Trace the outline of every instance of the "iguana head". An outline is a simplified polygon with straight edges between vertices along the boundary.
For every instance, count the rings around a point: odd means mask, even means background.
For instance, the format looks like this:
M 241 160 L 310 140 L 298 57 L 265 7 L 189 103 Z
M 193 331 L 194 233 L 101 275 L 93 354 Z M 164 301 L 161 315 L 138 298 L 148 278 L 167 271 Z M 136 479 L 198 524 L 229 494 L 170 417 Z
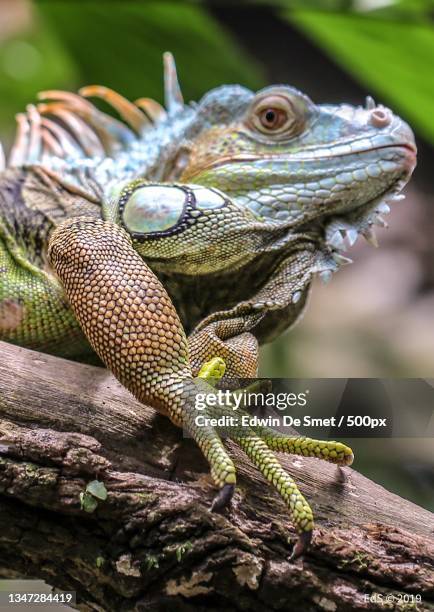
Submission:
M 196 107 L 198 132 L 190 141 L 190 154 L 179 180 L 220 189 L 239 205 L 248 208 L 260 221 L 289 225 L 295 228 L 321 225 L 328 239 L 338 247 L 346 232 L 351 244 L 361 231 L 372 241 L 370 226 L 378 220 L 378 213 L 389 211 L 383 199 L 395 197 L 410 178 L 416 162 L 416 149 L 412 131 L 407 124 L 385 107 L 376 105 L 370 97 L 364 107 L 345 105 L 316 105 L 305 95 L 291 87 L 280 85 L 268 87 L 256 93 L 238 86 L 225 86 L 209 92 Z

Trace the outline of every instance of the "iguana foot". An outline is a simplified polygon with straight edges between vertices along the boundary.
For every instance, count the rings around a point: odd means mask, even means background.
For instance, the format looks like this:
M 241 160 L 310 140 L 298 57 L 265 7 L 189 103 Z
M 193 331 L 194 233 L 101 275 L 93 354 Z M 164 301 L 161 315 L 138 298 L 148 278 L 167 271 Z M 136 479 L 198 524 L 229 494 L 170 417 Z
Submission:
M 316 440 L 304 437 L 289 437 L 270 428 L 259 428 L 252 426 L 228 425 L 222 429 L 227 436 L 237 443 L 261 472 L 273 485 L 289 509 L 292 521 L 299 535 L 298 539 L 293 549 L 290 559 L 294 560 L 302 555 L 307 549 L 311 541 L 314 522 L 312 510 L 293 479 L 282 467 L 272 451 L 295 454 L 322 459 L 340 466 L 346 466 L 351 464 L 353 460 L 352 450 L 341 442 Z M 221 359 L 217 358 L 203 365 L 199 373 L 200 378 L 216 382 L 218 378 L 224 374 L 224 368 Z M 210 507 L 214 510 L 224 507 L 230 500 L 234 491 L 234 485 L 225 484 Z M 206 416 L 210 418 L 218 418 L 224 416 L 233 416 L 234 412 L 232 406 L 208 406 L 205 410 Z M 238 417 L 249 417 L 248 413 L 243 410 L 237 410 Z M 216 429 L 215 435 L 218 439 L 219 435 Z

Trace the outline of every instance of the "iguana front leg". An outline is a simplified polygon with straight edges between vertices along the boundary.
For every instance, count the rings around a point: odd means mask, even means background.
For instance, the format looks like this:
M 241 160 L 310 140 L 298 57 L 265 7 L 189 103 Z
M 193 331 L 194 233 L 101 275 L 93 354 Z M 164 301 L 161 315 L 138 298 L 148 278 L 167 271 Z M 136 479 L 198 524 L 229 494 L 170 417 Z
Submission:
M 227 320 L 218 320 L 211 323 L 199 331 L 188 336 L 192 371 L 196 375 L 204 364 L 215 357 L 221 358 L 225 365 L 225 373 L 228 377 L 239 378 L 255 378 L 258 373 L 258 342 L 256 338 L 250 331 L 249 321 L 240 316 L 239 317 Z
M 235 468 L 218 435 L 210 428 L 198 428 L 194 426 L 194 398 L 198 391 L 190 366 L 187 339 L 177 314 L 163 286 L 132 246 L 131 238 L 123 229 L 111 222 L 85 217 L 69 219 L 53 232 L 48 249 L 49 260 L 62 283 L 75 315 L 94 350 L 122 384 L 140 401 L 153 407 L 170 418 L 176 425 L 186 428 L 196 441 L 211 465 L 211 474 L 219 487 L 235 484 Z
M 209 426 L 203 427 L 196 424 L 195 398 L 198 392 L 208 394 L 213 388 L 203 380 L 193 378 L 187 340 L 180 321 L 167 293 L 157 278 L 133 248 L 129 235 L 117 225 L 92 218 L 75 218 L 69 220 L 54 231 L 50 241 L 48 257 L 63 285 L 75 315 L 94 349 L 120 382 L 141 401 L 152 406 L 170 418 L 177 425 L 185 428 L 196 441 L 210 464 L 212 477 L 221 490 L 213 505 L 214 510 L 229 501 L 236 481 L 235 466 L 226 451 L 217 431 Z M 238 443 L 278 491 L 288 506 L 300 537 L 293 556 L 301 554 L 310 539 L 313 526 L 312 511 L 292 479 L 283 469 L 268 447 L 275 445 L 274 435 L 267 431 L 263 441 L 254 429 L 234 427 L 228 430 L 229 435 Z M 349 464 L 352 457 L 351 449 L 335 443 L 325 443 L 335 449 L 336 457 L 321 455 L 336 463 Z M 224 405 L 205 409 L 210 416 L 218 416 L 232 410 L 232 406 Z M 278 450 L 294 452 L 294 443 L 279 441 Z M 308 443 L 301 454 L 310 454 Z

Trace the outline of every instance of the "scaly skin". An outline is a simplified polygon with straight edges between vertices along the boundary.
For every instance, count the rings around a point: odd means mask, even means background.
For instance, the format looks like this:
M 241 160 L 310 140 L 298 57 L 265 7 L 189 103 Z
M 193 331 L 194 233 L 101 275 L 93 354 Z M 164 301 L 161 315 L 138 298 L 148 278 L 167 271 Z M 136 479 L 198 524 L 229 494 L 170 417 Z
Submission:
M 225 86 L 209 92 L 197 105 L 183 105 L 171 55 L 165 55 L 166 111 L 152 100 L 142 99 L 133 104 L 110 90 L 95 85 L 81 90 L 81 96 L 55 91 L 40 94 L 45 101 L 18 116 L 18 136 L 0 181 L 0 339 L 80 359 L 92 350 L 139 400 L 156 408 L 191 434 L 210 463 L 211 473 L 220 491 L 212 506 L 216 510 L 230 501 L 237 473 L 216 428 L 195 425 L 195 394 L 212 392 L 212 381 L 222 376 L 253 377 L 258 373 L 258 343 L 270 340 L 294 323 L 304 308 L 313 276 L 318 273 L 325 281 L 346 259 L 340 251 L 362 234 L 373 243 L 372 224 L 383 223 L 378 213 L 389 210 L 383 199 L 395 197 L 408 180 L 415 165 L 415 144 L 410 128 L 391 112 L 368 99 L 366 107 L 314 105 L 306 96 L 287 86 L 276 86 L 254 93 L 238 86 Z M 313 513 L 297 486 L 274 457 L 273 450 L 320 458 L 343 466 L 352 463 L 352 450 L 340 443 L 288 437 L 271 429 L 244 428 L 228 427 L 225 431 L 247 454 L 284 499 L 300 537 L 292 556 L 300 556 L 312 537 Z M 117 109 L 125 123 L 105 115 L 84 98 L 91 95 L 103 98 Z M 231 413 L 232 405 L 206 406 L 206 415 L 213 417 Z

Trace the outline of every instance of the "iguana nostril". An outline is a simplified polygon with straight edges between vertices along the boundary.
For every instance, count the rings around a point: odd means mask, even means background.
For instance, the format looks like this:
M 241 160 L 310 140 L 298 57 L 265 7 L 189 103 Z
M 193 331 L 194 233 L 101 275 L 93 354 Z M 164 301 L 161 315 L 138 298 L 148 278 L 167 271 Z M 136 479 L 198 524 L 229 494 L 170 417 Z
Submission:
M 392 116 L 389 110 L 384 108 L 377 108 L 371 111 L 369 122 L 375 127 L 384 127 L 390 124 L 392 119 Z

